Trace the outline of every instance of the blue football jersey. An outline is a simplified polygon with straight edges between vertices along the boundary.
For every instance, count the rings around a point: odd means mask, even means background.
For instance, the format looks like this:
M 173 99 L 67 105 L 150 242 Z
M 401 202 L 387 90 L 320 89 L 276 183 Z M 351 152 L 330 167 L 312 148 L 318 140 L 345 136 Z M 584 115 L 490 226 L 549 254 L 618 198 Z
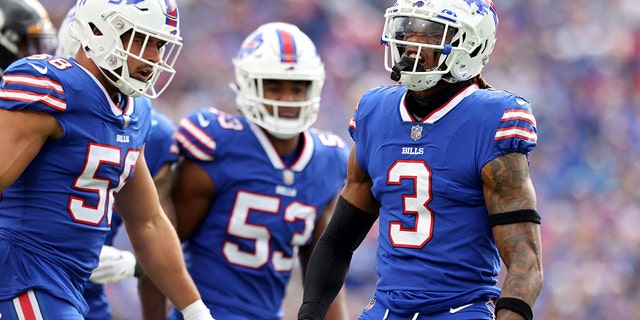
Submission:
M 159 172 L 163 165 L 167 163 L 175 163 L 178 159 L 178 152 L 177 145 L 173 136 L 175 128 L 171 120 L 165 115 L 155 109 L 151 109 L 151 130 L 148 137 L 145 141 L 144 154 L 151 175 L 155 177 Z M 89 307 L 89 312 L 84 318 L 88 320 L 110 320 L 112 317 L 108 299 L 105 292 L 106 286 L 89 281 L 86 285 L 83 295 Z M 111 223 L 111 229 L 108 233 L 105 242 L 106 245 L 113 245 L 114 239 L 118 232 L 123 221 L 117 212 L 114 210 Z M 150 105 L 149 99 L 145 97 L 134 98 L 135 103 L 146 104 Z
M 177 144 L 173 136 L 174 134 L 175 127 L 172 121 L 165 115 L 159 111 L 152 109 L 151 116 L 152 125 L 150 134 L 146 141 L 144 153 L 150 172 L 153 178 L 158 174 L 163 165 L 167 163 L 175 163 L 178 159 L 178 149 Z M 142 97 L 137 99 L 142 99 Z
M 513 152 L 527 154 L 536 147 L 537 131 L 529 102 L 520 96 L 500 90 L 481 90 L 474 84 L 466 88 L 445 104 L 420 121 L 416 120 L 406 108 L 404 100 L 407 88 L 399 85 L 373 88 L 361 98 L 350 124 L 349 131 L 357 147 L 356 157 L 360 166 L 373 179 L 372 193 L 380 204 L 377 270 L 379 277 L 376 287 L 376 299 L 395 310 L 411 312 L 434 312 L 457 306 L 480 297 L 498 297 L 500 292 L 496 280 L 500 266 L 499 256 L 488 220 L 488 213 L 485 205 L 481 175 L 482 167 L 496 157 Z
M 166 163 L 175 163 L 178 159 L 179 153 L 176 141 L 173 136 L 175 127 L 172 121 L 164 114 L 154 109 L 151 109 L 151 130 L 145 142 L 144 153 L 148 168 L 152 177 L 155 177 Z M 105 245 L 112 245 L 119 228 L 122 224 L 122 220 L 115 210 L 112 217 L 111 229 L 106 238 Z M 150 100 L 145 97 L 140 97 L 133 100 L 137 103 L 143 104 L 151 106 Z
M 280 319 L 282 315 L 281 306 L 287 284 L 297 258 L 298 247 L 310 244 L 313 238 L 313 229 L 322 212 L 344 185 L 348 152 L 342 140 L 335 135 L 310 129 L 302 133 L 303 144 L 299 156 L 288 165 L 279 156 L 261 128 L 247 121 L 243 116 L 226 114 L 213 108 L 195 110 L 180 121 L 176 136 L 181 153 L 201 166 L 215 182 L 215 196 L 205 219 L 188 242 L 188 268 L 202 295 L 204 301 L 216 317 L 222 319 Z
M 74 304 L 82 314 L 87 312 L 87 306 L 82 296 L 82 292 L 91 272 L 97 265 L 100 250 L 110 226 L 112 210 L 115 196 L 133 174 L 141 148 L 151 128 L 150 109 L 149 104 L 138 104 L 125 96 L 119 104 L 115 104 L 93 76 L 71 59 L 41 55 L 21 59 L 5 70 L 0 87 L 0 108 L 11 110 L 29 110 L 47 112 L 56 118 L 65 133 L 59 140 L 46 142 L 38 154 L 14 183 L 2 192 L 0 204 L 0 284 L 0 299 L 9 299 L 31 288 L 37 288 Z

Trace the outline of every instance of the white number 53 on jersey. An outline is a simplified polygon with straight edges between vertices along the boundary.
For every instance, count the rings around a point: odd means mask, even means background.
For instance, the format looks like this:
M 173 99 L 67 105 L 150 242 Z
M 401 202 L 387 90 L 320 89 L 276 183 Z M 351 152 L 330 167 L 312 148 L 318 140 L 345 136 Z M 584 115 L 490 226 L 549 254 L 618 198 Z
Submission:
M 276 250 L 270 252 L 271 231 L 268 226 L 248 223 L 248 214 L 279 214 L 280 198 L 271 196 L 240 191 L 236 197 L 227 231 L 230 235 L 254 241 L 255 251 L 243 251 L 238 244 L 228 240 L 223 244 L 223 253 L 227 260 L 231 263 L 251 268 L 259 268 L 268 263 L 270 258 L 275 270 L 283 272 L 292 270 L 294 266 L 294 259 L 297 255 L 298 247 L 306 244 L 312 235 L 314 227 L 317 208 L 297 202 L 290 203 L 284 210 L 284 223 L 293 223 L 297 220 L 304 220 L 304 228 L 302 232 L 293 234 L 289 242 L 293 249 L 293 256 L 287 256 L 284 251 Z

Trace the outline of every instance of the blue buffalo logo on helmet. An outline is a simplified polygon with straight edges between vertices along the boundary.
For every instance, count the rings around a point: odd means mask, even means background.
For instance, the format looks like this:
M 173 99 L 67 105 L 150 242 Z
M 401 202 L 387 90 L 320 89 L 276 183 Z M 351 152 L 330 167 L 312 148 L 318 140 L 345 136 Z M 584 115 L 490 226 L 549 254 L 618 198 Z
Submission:
M 238 53 L 238 58 L 242 58 L 249 55 L 259 48 L 264 42 L 263 35 L 262 33 L 257 33 L 252 39 L 248 41 L 244 44 L 242 46 Z

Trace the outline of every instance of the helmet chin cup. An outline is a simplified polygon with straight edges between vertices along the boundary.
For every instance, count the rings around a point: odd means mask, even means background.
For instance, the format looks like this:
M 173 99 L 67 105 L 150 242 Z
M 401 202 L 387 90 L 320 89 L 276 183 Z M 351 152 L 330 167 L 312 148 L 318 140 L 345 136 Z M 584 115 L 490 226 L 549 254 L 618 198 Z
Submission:
M 267 130 L 268 133 L 277 139 L 282 140 L 287 140 L 292 138 L 300 134 L 301 133 L 295 133 L 285 134 L 273 131 Z
M 415 91 L 421 91 L 429 89 L 434 87 L 439 81 L 443 76 L 440 74 L 433 74 L 429 75 L 425 74 L 403 74 L 400 79 L 400 83 L 405 86 L 410 90 Z

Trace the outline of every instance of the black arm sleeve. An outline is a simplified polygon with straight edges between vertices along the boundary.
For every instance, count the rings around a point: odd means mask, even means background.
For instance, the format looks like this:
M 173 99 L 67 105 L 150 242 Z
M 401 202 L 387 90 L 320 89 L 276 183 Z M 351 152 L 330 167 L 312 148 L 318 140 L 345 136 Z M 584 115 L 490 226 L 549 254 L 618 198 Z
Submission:
M 304 283 L 303 301 L 298 314 L 298 320 L 323 320 L 329 307 L 339 292 L 345 280 L 353 253 L 364 239 L 378 217 L 367 213 L 352 205 L 340 196 L 336 204 L 333 215 L 327 227 L 313 250 L 308 266 Z

